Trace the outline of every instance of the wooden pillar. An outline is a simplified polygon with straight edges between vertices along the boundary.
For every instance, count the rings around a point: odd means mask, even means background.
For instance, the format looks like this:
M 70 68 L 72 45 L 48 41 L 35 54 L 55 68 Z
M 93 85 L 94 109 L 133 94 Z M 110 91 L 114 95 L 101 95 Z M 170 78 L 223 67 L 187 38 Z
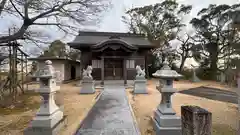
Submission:
M 151 76 L 149 76 L 148 65 L 148 53 L 145 57 L 145 64 L 144 62 L 145 66 L 146 77 L 147 79 Z
M 124 82 L 125 86 L 127 83 L 127 76 L 126 63 L 126 59 L 124 57 L 123 62 L 123 70 Z
M 197 106 L 183 106 L 181 107 L 182 123 L 182 135 L 211 135 L 212 121 L 212 114 L 206 110 Z
M 80 73 L 79 78 L 81 80 L 82 80 L 82 76 L 83 68 L 83 64 L 82 60 L 80 60 L 80 64 L 79 71 L 80 69 L 79 75 Z
M 104 85 L 104 57 L 101 57 L 101 85 Z
M 238 96 L 238 110 L 240 112 L 240 71 L 239 70 L 237 75 L 237 89 L 236 89 L 237 91 L 236 92 Z M 240 123 L 239 124 L 240 124 Z M 239 126 L 240 126 L 240 125 Z

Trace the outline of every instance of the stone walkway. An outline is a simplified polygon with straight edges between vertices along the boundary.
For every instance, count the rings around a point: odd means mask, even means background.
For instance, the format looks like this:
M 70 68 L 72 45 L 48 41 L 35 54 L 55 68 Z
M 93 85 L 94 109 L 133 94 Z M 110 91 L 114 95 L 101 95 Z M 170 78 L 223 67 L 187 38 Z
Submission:
M 117 84 L 111 83 L 109 84 L 105 84 L 103 93 L 102 94 L 99 98 L 99 99 L 90 111 L 89 113 L 80 126 L 80 127 L 76 133 L 76 135 L 140 135 L 140 133 L 138 129 L 135 124 L 134 119 L 130 110 L 130 105 L 129 107 L 127 96 L 124 85 L 116 83 Z

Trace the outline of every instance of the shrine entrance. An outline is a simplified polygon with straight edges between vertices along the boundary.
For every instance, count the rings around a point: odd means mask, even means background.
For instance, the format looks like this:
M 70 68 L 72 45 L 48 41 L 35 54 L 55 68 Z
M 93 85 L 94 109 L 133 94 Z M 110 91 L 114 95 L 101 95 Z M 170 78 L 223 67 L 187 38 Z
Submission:
M 122 80 L 123 78 L 123 59 L 119 58 L 105 58 L 104 61 L 104 75 L 106 80 Z
M 127 84 L 127 74 L 126 63 L 126 59 L 128 59 L 136 52 L 138 48 L 135 46 L 131 45 L 127 43 L 123 40 L 117 38 L 115 39 L 114 40 L 112 36 L 110 39 L 100 43 L 93 46 L 91 46 L 92 52 L 92 57 L 96 57 L 95 58 L 101 59 L 101 84 L 104 84 L 104 80 L 124 80 L 124 84 Z

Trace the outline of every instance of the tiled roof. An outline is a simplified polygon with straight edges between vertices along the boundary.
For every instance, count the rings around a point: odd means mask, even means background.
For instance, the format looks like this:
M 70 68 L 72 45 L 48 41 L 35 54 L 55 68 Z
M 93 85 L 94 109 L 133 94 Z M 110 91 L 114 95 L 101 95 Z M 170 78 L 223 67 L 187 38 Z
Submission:
M 152 46 L 152 45 L 148 40 L 148 39 L 143 36 L 145 35 L 134 34 L 126 33 L 122 33 L 104 32 L 79 32 L 79 35 L 75 37 L 75 38 L 72 42 L 68 43 L 71 47 L 81 46 L 88 45 L 86 46 L 93 45 L 100 43 L 109 39 L 114 36 L 115 38 L 118 37 L 122 40 L 123 40 L 128 43 L 132 45 L 141 46 Z
M 79 60 L 73 60 L 69 58 L 53 57 L 38 57 L 36 58 L 29 58 L 27 59 L 32 61 L 45 60 L 62 60 L 67 61 L 65 60 L 69 61 L 72 61 L 77 63 L 81 63 L 80 62 Z

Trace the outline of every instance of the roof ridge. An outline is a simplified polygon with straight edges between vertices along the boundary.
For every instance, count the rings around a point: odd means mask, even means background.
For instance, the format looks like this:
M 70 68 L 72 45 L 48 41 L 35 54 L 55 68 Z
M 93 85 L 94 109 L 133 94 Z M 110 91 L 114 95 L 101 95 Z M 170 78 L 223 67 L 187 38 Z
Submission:
M 107 32 L 93 31 L 79 31 L 79 34 L 77 35 L 82 36 L 113 36 L 128 37 L 145 37 L 145 35 L 143 34 L 136 34 L 128 32 L 129 33 L 119 32 Z

